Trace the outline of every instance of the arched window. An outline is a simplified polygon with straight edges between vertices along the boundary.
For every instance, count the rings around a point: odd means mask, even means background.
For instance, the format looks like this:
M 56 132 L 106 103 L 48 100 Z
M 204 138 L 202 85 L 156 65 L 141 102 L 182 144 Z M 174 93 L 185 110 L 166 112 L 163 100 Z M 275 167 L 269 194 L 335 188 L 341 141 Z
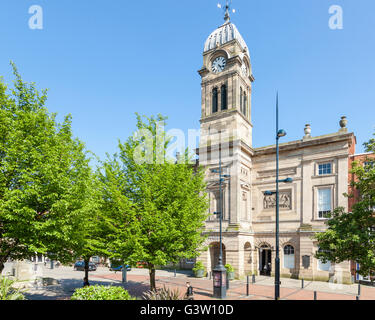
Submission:
M 212 91 L 212 113 L 216 113 L 218 110 L 218 89 L 216 88 L 215 87 Z
M 294 269 L 295 267 L 295 260 L 294 247 L 290 245 L 286 245 L 284 248 L 284 268 L 290 269 Z
M 227 89 L 226 85 L 222 85 L 221 88 L 221 110 L 226 110 L 227 108 Z
M 244 98 L 243 109 L 243 113 L 246 117 L 247 111 L 247 97 L 246 93 L 244 93 Z
M 243 112 L 243 91 L 241 86 L 240 91 L 240 108 L 242 114 Z
M 318 260 L 318 270 L 323 271 L 330 271 L 331 267 L 331 263 L 332 262 L 328 261 L 325 263 L 323 263 L 323 261 L 319 259 Z M 319 252 L 323 251 L 323 250 L 319 248 L 318 250 Z

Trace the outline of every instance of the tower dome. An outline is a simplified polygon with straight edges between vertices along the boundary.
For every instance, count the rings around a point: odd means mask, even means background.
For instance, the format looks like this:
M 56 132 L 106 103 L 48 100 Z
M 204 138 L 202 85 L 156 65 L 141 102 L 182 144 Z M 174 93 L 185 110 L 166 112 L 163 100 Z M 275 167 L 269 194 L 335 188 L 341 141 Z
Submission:
M 217 44 L 222 45 L 235 39 L 239 42 L 240 46 L 244 49 L 249 56 L 248 48 L 245 41 L 234 24 L 230 22 L 226 22 L 209 35 L 205 43 L 204 52 L 208 51 L 217 47 Z

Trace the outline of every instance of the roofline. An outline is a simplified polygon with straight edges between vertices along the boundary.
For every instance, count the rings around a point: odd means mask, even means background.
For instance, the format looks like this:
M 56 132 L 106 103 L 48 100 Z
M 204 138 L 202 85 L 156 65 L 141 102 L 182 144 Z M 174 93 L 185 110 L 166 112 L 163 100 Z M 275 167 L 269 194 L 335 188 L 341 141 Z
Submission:
M 369 153 L 362 153 L 350 155 L 350 157 L 353 157 L 365 155 L 375 155 L 375 153 L 371 152 L 367 152 Z
M 279 144 L 280 151 L 286 151 L 297 148 L 299 149 L 319 145 L 319 144 L 334 143 L 334 142 L 346 140 L 350 142 L 355 137 L 354 133 L 341 133 L 337 133 L 329 134 L 321 136 L 298 140 L 283 143 Z M 255 156 L 260 155 L 268 154 L 276 152 L 276 144 L 269 146 L 254 148 Z
M 217 47 L 215 44 L 215 47 L 210 49 L 206 50 L 206 45 L 209 41 L 212 35 L 220 29 L 225 27 L 229 24 L 233 26 L 233 29 L 237 32 L 244 44 L 243 46 L 237 37 L 234 37 L 234 33 L 233 35 L 233 39 L 222 44 L 219 45 L 222 46 L 234 40 L 237 40 L 238 43 L 243 50 L 246 48 L 247 53 L 250 57 L 250 54 L 248 46 L 245 40 L 234 23 L 230 21 L 228 21 L 223 24 L 210 33 L 210 34 L 206 39 L 204 46 L 203 53 L 205 54 L 210 51 L 218 48 Z

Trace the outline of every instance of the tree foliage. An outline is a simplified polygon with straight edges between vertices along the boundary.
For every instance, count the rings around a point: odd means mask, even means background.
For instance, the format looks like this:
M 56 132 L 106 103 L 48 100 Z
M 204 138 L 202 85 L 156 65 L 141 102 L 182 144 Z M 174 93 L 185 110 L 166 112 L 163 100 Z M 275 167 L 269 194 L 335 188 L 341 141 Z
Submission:
M 180 162 L 176 163 L 167 157 L 167 150 L 171 140 L 159 129 L 159 123 L 166 121 L 161 115 L 145 119 L 137 114 L 137 126 L 139 135 L 132 136 L 124 143 L 119 142 L 119 155 L 115 154 L 104 163 L 101 178 L 104 188 L 104 204 L 103 209 L 110 220 L 109 226 L 111 230 L 110 241 L 113 257 L 134 264 L 139 261 L 143 261 L 147 263 L 150 273 L 150 281 L 151 289 L 155 289 L 155 266 L 170 263 L 178 263 L 180 259 L 196 257 L 203 240 L 201 233 L 207 214 L 207 201 L 205 193 L 204 172 L 199 168 L 194 168 L 189 162 L 188 152 L 183 155 Z M 137 161 L 143 157 L 151 161 Z M 152 139 L 148 140 L 151 135 Z
M 27 83 L 23 81 L 14 64 L 12 64 L 15 77 L 14 87 L 9 91 L 4 82 L 0 81 L 0 272 L 7 258 L 18 259 L 29 258 L 37 253 L 49 254 L 54 253 L 53 258 L 64 262 L 72 259 L 72 249 L 82 243 L 82 228 L 88 210 L 87 203 L 89 198 L 92 173 L 86 151 L 82 142 L 73 138 L 71 127 L 71 115 L 66 116 L 62 123 L 56 123 L 56 114 L 50 114 L 45 106 L 47 95 L 47 90 L 39 92 L 36 88 L 34 83 Z
M 135 298 L 130 295 L 128 291 L 121 287 L 113 286 L 106 286 L 94 285 L 96 286 L 87 287 L 76 289 L 74 293 L 71 297 L 71 300 L 135 300 Z
M 327 222 L 328 228 L 325 232 L 316 235 L 321 251 L 316 254 L 317 258 L 322 259 L 325 263 L 328 259 L 333 262 L 338 263 L 349 260 L 355 261 L 360 264 L 360 269 L 359 273 L 364 276 L 375 275 L 375 216 L 374 212 L 375 208 L 375 165 L 370 164 L 374 159 L 369 159 L 369 164 L 365 166 L 356 161 L 353 164 L 351 171 L 357 179 L 351 183 L 354 189 L 359 191 L 359 196 L 352 194 L 346 196 L 351 197 L 356 197 L 356 202 L 352 208 L 352 212 L 345 212 L 344 208 L 340 207 L 334 210 Z M 371 138 L 365 145 L 367 152 L 375 152 L 375 139 Z
M 5 277 L 0 277 L 0 300 L 25 300 L 25 296 L 22 293 L 20 289 L 14 288 L 15 281 Z

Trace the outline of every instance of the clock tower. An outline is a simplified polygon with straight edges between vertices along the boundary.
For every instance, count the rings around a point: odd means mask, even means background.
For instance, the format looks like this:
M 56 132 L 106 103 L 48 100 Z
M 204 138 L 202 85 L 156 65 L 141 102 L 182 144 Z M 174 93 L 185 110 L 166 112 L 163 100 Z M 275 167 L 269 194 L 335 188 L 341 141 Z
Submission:
M 244 241 L 251 241 L 251 185 L 252 163 L 251 159 L 254 153 L 252 147 L 251 97 L 253 77 L 249 51 L 246 43 L 235 25 L 231 23 L 227 6 L 224 24 L 211 33 L 205 42 L 203 54 L 203 67 L 198 71 L 201 77 L 201 112 L 200 127 L 201 131 L 199 149 L 199 164 L 206 168 L 207 191 L 210 203 L 209 217 L 206 223 L 206 230 L 210 230 L 208 244 L 212 248 L 219 240 L 219 215 L 212 213 L 220 211 L 220 198 L 222 197 L 222 223 L 224 251 L 227 244 L 231 241 L 230 247 L 236 246 L 233 241 L 238 244 Z M 226 259 L 223 263 L 231 263 L 241 274 L 241 267 L 239 252 L 228 252 L 223 255 Z M 202 254 L 201 259 L 209 269 L 217 264 L 218 252 Z M 219 169 L 220 158 L 223 172 L 226 176 L 222 182 L 222 192 L 220 197 L 219 175 L 212 171 Z
M 316 234 L 327 230 L 325 213 L 340 207 L 346 208 L 348 204 L 344 194 L 348 192 L 348 162 L 354 156 L 355 134 L 347 132 L 345 121 L 340 121 L 340 131 L 316 137 L 311 136 L 310 124 L 305 129 L 305 135 L 300 139 L 283 144 L 252 148 L 251 93 L 254 80 L 248 46 L 236 27 L 230 20 L 229 13 L 230 1 L 226 0 L 225 22 L 210 34 L 205 43 L 203 53 L 203 65 L 199 72 L 201 79 L 201 106 L 199 156 L 199 165 L 205 169 L 206 190 L 209 200 L 209 213 L 203 233 L 207 236 L 202 251 L 197 259 L 204 264 L 208 272 L 213 271 L 215 296 L 225 293 L 216 276 L 226 274 L 223 265 L 231 264 L 237 277 L 251 274 L 273 276 L 277 273 L 287 277 L 331 281 L 339 283 L 351 283 L 349 261 L 338 263 L 316 259 L 316 253 L 320 250 L 318 242 L 314 240 Z M 276 201 L 276 180 L 291 182 L 279 184 L 279 202 Z M 279 261 L 276 265 L 276 250 L 279 250 Z M 279 220 L 274 212 L 278 205 Z M 276 228 L 279 235 L 276 240 Z

